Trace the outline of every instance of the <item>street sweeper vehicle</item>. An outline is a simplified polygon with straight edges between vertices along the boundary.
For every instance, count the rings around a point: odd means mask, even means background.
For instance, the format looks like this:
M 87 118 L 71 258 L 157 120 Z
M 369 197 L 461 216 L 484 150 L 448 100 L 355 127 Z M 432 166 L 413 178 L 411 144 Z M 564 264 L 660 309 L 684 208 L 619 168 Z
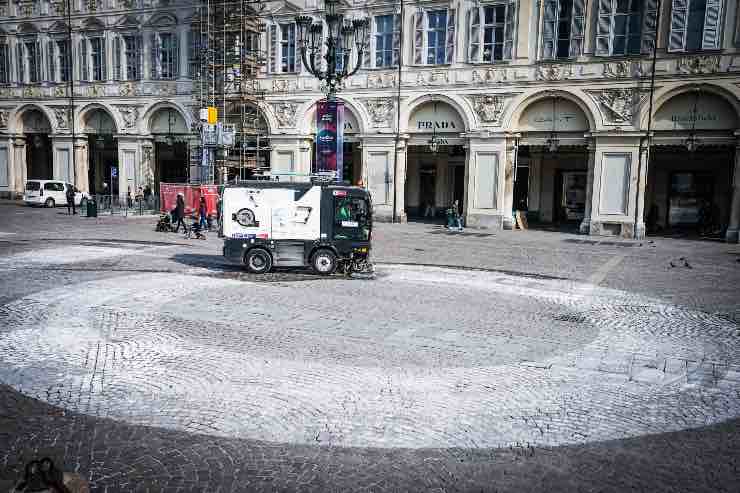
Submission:
M 358 277 L 372 276 L 373 268 L 369 260 L 372 226 L 372 208 L 369 192 L 361 187 L 322 183 L 285 183 L 270 181 L 256 180 L 225 186 L 222 198 L 222 234 L 224 238 L 223 255 L 231 261 L 242 263 L 250 273 L 267 273 L 275 267 L 309 267 L 321 275 L 330 275 L 338 269 L 346 274 Z

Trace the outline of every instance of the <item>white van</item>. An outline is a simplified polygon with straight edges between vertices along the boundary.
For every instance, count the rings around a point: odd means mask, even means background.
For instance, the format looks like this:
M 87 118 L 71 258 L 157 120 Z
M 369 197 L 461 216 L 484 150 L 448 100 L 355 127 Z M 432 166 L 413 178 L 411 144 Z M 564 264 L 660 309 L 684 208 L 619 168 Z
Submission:
M 26 184 L 23 199 L 26 205 L 42 205 L 46 207 L 54 207 L 58 205 L 67 205 L 66 192 L 67 188 L 71 188 L 75 191 L 74 199 L 75 205 L 85 208 L 89 197 L 87 193 L 79 191 L 71 184 L 56 180 L 28 180 Z

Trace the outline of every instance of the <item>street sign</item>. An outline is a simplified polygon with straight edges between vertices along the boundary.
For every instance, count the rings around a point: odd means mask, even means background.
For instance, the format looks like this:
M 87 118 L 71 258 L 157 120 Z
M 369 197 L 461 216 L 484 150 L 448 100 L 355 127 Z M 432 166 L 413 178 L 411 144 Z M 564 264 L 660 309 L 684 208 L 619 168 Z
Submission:
M 111 178 L 116 178 L 117 176 L 117 169 L 116 167 L 112 167 L 111 170 Z
M 215 107 L 208 107 L 208 113 L 207 118 L 208 116 L 207 122 L 210 124 L 215 124 L 217 121 L 217 108 Z

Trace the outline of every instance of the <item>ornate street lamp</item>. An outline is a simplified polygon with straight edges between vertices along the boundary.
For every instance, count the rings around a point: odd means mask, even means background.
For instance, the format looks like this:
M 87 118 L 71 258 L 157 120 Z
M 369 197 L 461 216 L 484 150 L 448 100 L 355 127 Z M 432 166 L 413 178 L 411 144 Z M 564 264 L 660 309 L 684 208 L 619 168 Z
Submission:
M 690 153 L 694 153 L 701 144 L 701 141 L 697 137 L 695 132 L 697 119 L 698 119 L 698 111 L 699 89 L 696 89 L 695 95 L 696 94 L 694 106 L 692 113 L 691 120 L 692 125 L 691 130 L 688 137 L 684 140 L 684 144 L 686 148 Z
M 338 87 L 347 78 L 355 74 L 360 67 L 365 47 L 369 24 L 368 19 L 355 19 L 351 21 L 345 20 L 343 15 L 337 12 L 338 0 L 325 0 L 325 18 L 328 30 L 324 40 L 323 29 L 321 23 L 314 24 L 312 18 L 308 16 L 298 16 L 295 20 L 297 25 L 298 37 L 302 63 L 310 73 L 321 81 L 325 81 L 328 89 L 327 99 L 334 99 Z M 357 58 L 354 68 L 349 68 L 350 57 L 353 45 L 357 46 Z M 326 61 L 326 69 L 322 70 L 320 66 L 320 60 L 324 44 L 327 52 L 323 57 Z
M 440 144 L 439 140 L 436 135 L 437 109 L 437 104 L 436 100 L 433 104 L 434 111 L 434 115 L 432 129 L 433 127 L 433 133 L 432 137 L 428 142 L 428 147 L 431 152 L 435 154 L 437 153 Z
M 546 142 L 547 147 L 550 153 L 556 153 L 558 149 L 559 145 L 559 139 L 557 138 L 556 127 L 556 120 L 557 116 L 556 103 L 557 98 L 553 97 L 552 128 L 550 136 Z

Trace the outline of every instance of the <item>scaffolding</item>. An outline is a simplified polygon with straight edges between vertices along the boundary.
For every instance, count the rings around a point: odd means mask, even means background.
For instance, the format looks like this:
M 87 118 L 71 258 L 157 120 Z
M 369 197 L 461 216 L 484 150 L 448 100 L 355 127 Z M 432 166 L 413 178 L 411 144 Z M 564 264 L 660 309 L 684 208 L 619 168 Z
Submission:
M 194 105 L 201 109 L 215 107 L 218 113 L 217 122 L 213 125 L 200 121 L 200 139 L 193 142 L 190 152 L 191 182 L 211 184 L 250 178 L 269 170 L 269 145 L 265 121 L 259 110 L 259 103 L 264 97 L 257 80 L 258 70 L 266 62 L 266 51 L 261 48 L 260 40 L 265 28 L 259 14 L 264 6 L 261 0 L 201 0 L 192 27 L 193 36 L 191 50 L 195 59 L 191 60 L 194 83 L 193 91 Z

